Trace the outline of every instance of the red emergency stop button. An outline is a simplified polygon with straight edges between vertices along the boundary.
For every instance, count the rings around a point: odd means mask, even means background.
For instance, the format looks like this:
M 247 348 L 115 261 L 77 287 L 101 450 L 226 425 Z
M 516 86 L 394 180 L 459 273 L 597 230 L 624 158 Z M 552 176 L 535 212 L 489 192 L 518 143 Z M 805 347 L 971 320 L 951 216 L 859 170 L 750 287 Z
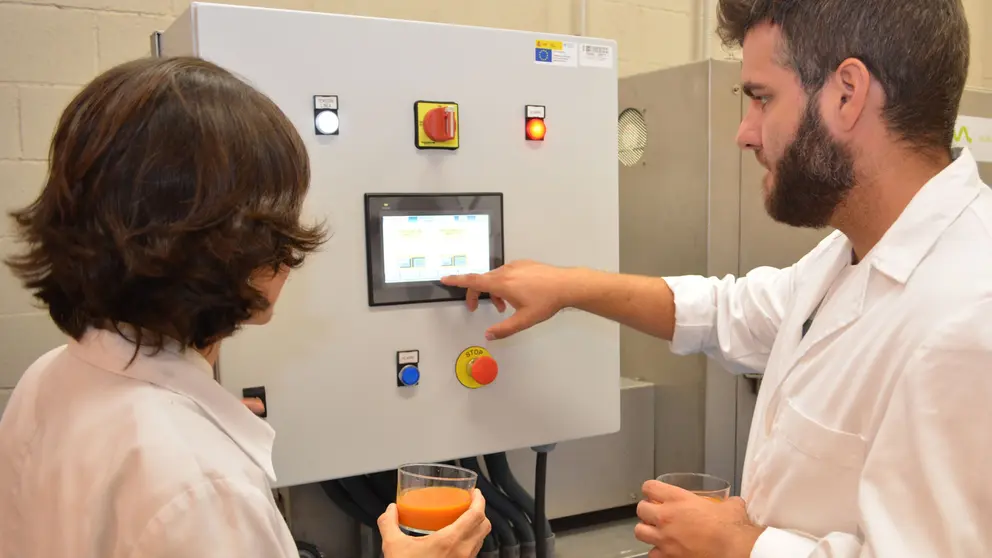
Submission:
M 423 128 L 426 135 L 432 140 L 436 142 L 445 142 L 454 139 L 456 135 L 456 124 L 455 113 L 451 107 L 437 107 L 428 111 L 424 117 L 423 122 Z
M 470 365 L 470 377 L 481 385 L 487 385 L 491 383 L 496 379 L 498 372 L 498 365 L 495 359 L 489 356 L 483 356 L 474 360 Z

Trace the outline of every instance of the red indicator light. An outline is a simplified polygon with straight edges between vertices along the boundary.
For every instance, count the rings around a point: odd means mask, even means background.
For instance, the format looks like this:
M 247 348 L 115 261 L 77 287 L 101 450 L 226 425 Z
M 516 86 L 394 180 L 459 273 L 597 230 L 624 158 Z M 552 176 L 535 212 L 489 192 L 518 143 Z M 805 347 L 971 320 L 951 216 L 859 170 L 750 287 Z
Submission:
M 535 141 L 543 141 L 546 134 L 546 126 L 544 120 L 541 118 L 531 118 L 527 120 L 526 127 L 526 136 L 528 140 Z

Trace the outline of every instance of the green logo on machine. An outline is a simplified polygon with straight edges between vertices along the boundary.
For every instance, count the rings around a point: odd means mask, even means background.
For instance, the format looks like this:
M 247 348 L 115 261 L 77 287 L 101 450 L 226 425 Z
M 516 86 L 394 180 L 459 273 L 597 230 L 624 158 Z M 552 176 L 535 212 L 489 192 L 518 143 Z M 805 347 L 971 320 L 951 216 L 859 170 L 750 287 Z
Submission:
M 992 119 L 972 116 L 959 115 L 956 121 L 953 136 L 953 146 L 958 147 L 968 148 L 978 162 L 992 162 Z
M 970 145 L 973 141 L 969 134 L 967 126 L 959 126 L 954 135 L 954 143 L 960 143 L 963 137 Z

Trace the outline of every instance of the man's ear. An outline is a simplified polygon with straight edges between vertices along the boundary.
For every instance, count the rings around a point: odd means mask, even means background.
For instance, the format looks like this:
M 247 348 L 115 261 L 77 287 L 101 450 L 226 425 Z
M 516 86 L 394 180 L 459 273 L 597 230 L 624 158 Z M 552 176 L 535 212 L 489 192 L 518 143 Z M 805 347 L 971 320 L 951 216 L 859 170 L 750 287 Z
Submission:
M 825 85 L 821 99 L 821 108 L 824 112 L 824 117 L 837 132 L 850 132 L 864 113 L 870 101 L 869 93 L 871 86 L 871 75 L 864 63 L 855 58 L 848 58 L 841 63 Z

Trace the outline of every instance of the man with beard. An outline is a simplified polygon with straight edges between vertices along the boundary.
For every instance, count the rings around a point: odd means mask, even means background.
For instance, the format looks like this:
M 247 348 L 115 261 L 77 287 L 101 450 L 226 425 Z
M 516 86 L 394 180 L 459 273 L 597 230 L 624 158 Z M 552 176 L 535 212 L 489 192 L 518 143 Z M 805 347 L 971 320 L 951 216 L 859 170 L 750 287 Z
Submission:
M 980 180 L 975 159 L 967 150 L 952 149 L 953 131 L 969 63 L 969 33 L 961 0 L 719 0 L 719 30 L 725 42 L 743 47 L 742 86 L 752 101 L 737 135 L 741 148 L 752 150 L 767 171 L 762 184 L 767 212 L 776 220 L 793 226 L 838 229 L 788 269 L 759 268 L 740 278 L 672 277 L 659 279 L 515 261 L 487 274 L 445 278 L 445 284 L 467 288 L 469 309 L 477 308 L 479 292 L 488 292 L 501 312 L 509 303 L 516 312 L 486 332 L 489 339 L 501 339 L 542 322 L 567 306 L 594 313 L 671 342 L 676 354 L 705 353 L 734 371 L 764 371 L 749 440 L 741 498 L 717 504 L 656 480 L 645 483 L 635 536 L 655 546 L 650 557 L 992 557 L 992 486 L 984 480 L 992 455 L 992 256 L 992 192 Z

